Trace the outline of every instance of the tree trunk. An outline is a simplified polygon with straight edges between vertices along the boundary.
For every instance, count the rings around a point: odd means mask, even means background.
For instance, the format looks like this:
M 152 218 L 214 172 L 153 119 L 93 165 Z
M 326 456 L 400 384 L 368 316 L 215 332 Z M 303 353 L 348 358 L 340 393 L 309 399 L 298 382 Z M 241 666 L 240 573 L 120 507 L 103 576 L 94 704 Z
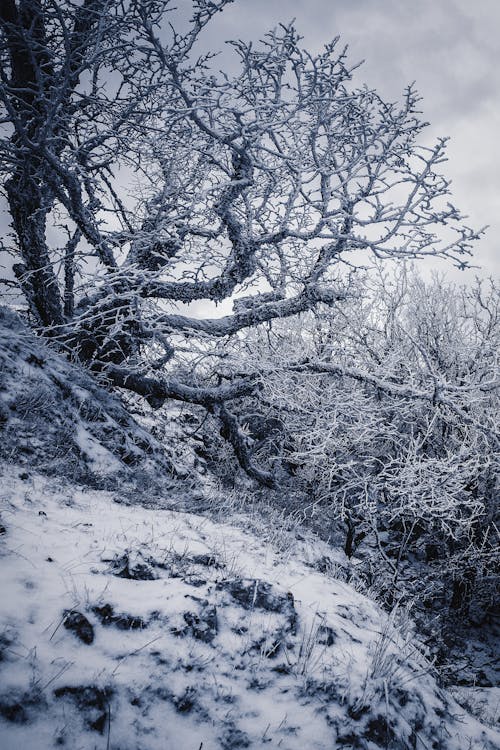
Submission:
M 54 273 L 45 239 L 46 233 L 46 210 L 43 197 L 32 170 L 28 164 L 27 168 L 19 168 L 15 175 L 8 181 L 6 187 L 13 228 L 16 234 L 23 263 L 15 265 L 14 270 L 27 300 L 31 311 L 41 326 L 48 328 L 64 325 L 64 317 L 58 283 Z

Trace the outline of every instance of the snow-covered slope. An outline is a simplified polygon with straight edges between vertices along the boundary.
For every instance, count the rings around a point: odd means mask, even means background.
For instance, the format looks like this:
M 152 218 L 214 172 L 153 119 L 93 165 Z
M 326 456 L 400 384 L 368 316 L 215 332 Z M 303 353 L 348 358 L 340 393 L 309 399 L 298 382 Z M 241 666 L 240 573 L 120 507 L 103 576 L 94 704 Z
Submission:
M 148 484 L 154 492 L 159 478 L 169 474 L 172 467 L 165 452 L 146 430 L 137 424 L 118 399 L 96 384 L 95 380 L 81 368 L 76 367 L 34 335 L 18 315 L 0 305 L 0 460 L 13 461 L 49 474 L 68 477 L 95 487 L 116 486 L 117 480 L 125 487 L 126 482 Z
M 121 402 L 33 335 L 17 315 L 0 307 L 0 750 L 45 750 L 61 746 L 76 750 L 221 750 L 248 748 L 379 750 L 492 750 L 500 747 L 500 735 L 467 714 L 439 685 L 408 620 L 395 610 L 390 616 L 345 582 L 346 557 L 302 529 L 285 533 L 262 526 L 273 523 L 273 513 L 253 519 L 240 510 L 220 523 L 185 509 L 209 508 L 218 492 L 206 476 L 188 480 L 171 465 L 176 446 L 164 447 L 134 421 Z M 226 495 L 216 498 L 220 517 L 228 513 L 231 503 Z
M 213 750 L 233 748 L 279 748 L 290 750 L 345 748 L 407 750 L 490 750 L 500 747 L 500 735 L 469 716 L 437 685 L 432 670 L 410 633 L 348 585 L 317 569 L 314 553 L 280 556 L 251 533 L 192 514 L 118 504 L 113 493 L 79 488 L 67 481 L 26 474 L 22 467 L 4 467 L 2 481 L 0 637 L 0 747 L 4 750 L 51 748 L 137 750 Z

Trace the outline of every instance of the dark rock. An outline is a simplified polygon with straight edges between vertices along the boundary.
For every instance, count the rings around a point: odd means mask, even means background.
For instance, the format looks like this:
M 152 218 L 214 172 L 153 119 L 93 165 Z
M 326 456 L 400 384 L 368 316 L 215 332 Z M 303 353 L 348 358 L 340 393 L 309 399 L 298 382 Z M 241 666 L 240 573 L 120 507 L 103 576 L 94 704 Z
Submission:
M 105 605 L 92 607 L 92 612 L 98 617 L 100 621 L 103 626 L 109 626 L 113 624 L 115 618 L 114 611 L 113 607 L 109 604 L 103 604 Z
M 280 664 L 275 667 L 271 670 L 279 674 L 288 675 L 292 673 L 292 669 L 290 665 L 286 664 Z
M 250 746 L 250 741 L 247 734 L 234 726 L 229 726 L 225 731 L 221 738 L 220 738 L 222 750 L 235 750 L 238 748 L 246 748 Z
M 28 715 L 25 707 L 21 702 L 13 701 L 13 702 L 6 699 L 0 698 L 0 715 L 8 721 L 18 724 L 24 724 L 28 722 Z
M 12 650 L 11 647 L 15 643 L 16 637 L 14 632 L 7 629 L 5 631 L 0 633 L 0 662 L 7 661 Z
M 317 679 L 310 677 L 303 684 L 301 688 L 301 695 L 309 697 L 314 696 L 318 698 L 323 702 L 330 703 L 342 703 L 342 696 L 338 686 L 335 682 L 327 679 Z
M 337 635 L 334 629 L 329 626 L 325 625 L 321 625 L 318 629 L 317 638 L 317 642 L 322 645 L 331 646 L 334 644 L 337 639 Z
M 103 735 L 107 723 L 109 711 L 109 702 L 112 692 L 109 688 L 102 689 L 94 686 L 64 686 L 54 690 L 55 697 L 60 698 L 65 697 L 69 698 L 83 715 L 87 726 Z
M 132 580 L 156 580 L 157 576 L 149 563 L 144 560 L 141 555 L 130 555 L 127 553 L 115 559 L 112 564 L 112 572 L 116 576 Z
M 88 645 L 92 644 L 94 640 L 94 629 L 92 625 L 84 615 L 77 611 L 73 610 L 64 610 L 64 627 L 68 630 L 72 631 L 75 636 L 84 643 Z
M 208 553 L 204 553 L 195 555 L 190 558 L 190 562 L 197 565 L 202 565 L 202 566 L 218 568 L 219 569 L 223 567 L 223 566 L 214 555 Z
M 349 717 L 354 720 L 357 721 L 365 714 L 369 711 L 369 707 L 365 705 L 361 705 L 363 706 L 357 707 L 349 706 L 347 712 Z
M 92 608 L 92 610 L 99 619 L 102 625 L 107 626 L 114 626 L 121 630 L 128 630 L 143 629 L 147 627 L 147 623 L 140 617 L 136 617 L 125 613 L 115 614 L 113 607 L 109 604 L 105 604 L 102 606 L 97 606 Z
M 408 692 L 402 688 L 397 688 L 392 692 L 399 706 L 403 707 L 407 705 L 410 699 L 410 696 Z
M 16 692 L 0 696 L 0 716 L 9 721 L 16 724 L 25 724 L 32 718 L 33 710 L 45 706 L 45 701 L 40 691 L 35 689 L 21 693 Z
M 327 574 L 331 572 L 334 566 L 332 559 L 328 555 L 324 555 L 316 561 L 314 565 L 315 569 L 324 574 Z
M 36 366 L 41 368 L 43 367 L 45 363 L 45 359 L 42 357 L 37 356 L 35 353 L 30 353 L 26 360 L 28 364 L 32 364 Z
M 283 594 L 277 591 L 270 583 L 253 579 L 235 579 L 218 583 L 216 588 L 227 590 L 233 599 L 246 609 L 259 609 L 284 615 L 287 620 L 287 630 L 295 635 L 297 623 L 297 614 L 295 610 L 293 595 L 289 592 Z
M 348 733 L 346 734 L 338 735 L 336 739 L 337 746 L 348 746 L 348 750 L 359 750 L 362 748 L 366 747 L 364 741 L 362 745 L 359 737 L 353 733 Z
M 194 587 L 199 588 L 203 586 L 207 583 L 206 579 L 195 577 L 197 576 L 190 576 L 186 578 L 185 577 L 184 582 L 187 584 Z
M 370 719 L 364 733 L 364 737 L 382 748 L 390 748 L 395 750 L 399 747 L 403 747 L 394 744 L 397 740 L 393 730 L 386 719 L 382 714 Z
M 206 643 L 211 643 L 216 635 L 218 630 L 217 619 L 217 611 L 215 606 L 207 603 L 202 609 L 199 614 L 188 612 L 184 613 L 183 617 L 190 630 L 193 637 Z
M 114 617 L 112 624 L 116 626 L 119 630 L 128 630 L 145 629 L 147 625 L 144 620 L 140 617 L 136 617 L 126 614 L 121 614 Z

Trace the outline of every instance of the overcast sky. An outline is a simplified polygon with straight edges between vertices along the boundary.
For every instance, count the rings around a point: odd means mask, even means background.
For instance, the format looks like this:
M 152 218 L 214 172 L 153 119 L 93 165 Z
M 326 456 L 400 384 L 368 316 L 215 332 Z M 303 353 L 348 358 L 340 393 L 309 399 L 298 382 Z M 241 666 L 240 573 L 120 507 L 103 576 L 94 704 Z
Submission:
M 395 100 L 409 82 L 415 81 L 422 96 L 423 119 L 430 122 L 427 139 L 450 135 L 449 161 L 442 169 L 453 181 L 452 190 L 455 203 L 469 218 L 468 223 L 475 228 L 490 224 L 487 234 L 477 245 L 474 261 L 482 266 L 481 275 L 499 275 L 500 269 L 500 150 L 498 143 L 500 132 L 500 0 L 237 0 L 213 21 L 208 32 L 212 49 L 224 48 L 224 40 L 237 37 L 245 39 L 256 38 L 281 21 L 288 22 L 294 18 L 308 48 L 317 49 L 338 34 L 350 48 L 352 61 L 366 60 L 358 76 L 388 99 Z M 478 272 L 457 272 L 451 274 L 460 281 Z M 438 267 L 449 268 L 449 263 Z
M 349 47 L 352 62 L 366 60 L 357 76 L 389 99 L 396 100 L 407 84 L 415 80 L 422 97 L 423 118 L 431 123 L 426 140 L 432 141 L 439 136 L 450 136 L 449 161 L 442 169 L 451 180 L 454 202 L 469 218 L 467 223 L 475 228 L 490 225 L 486 235 L 477 245 L 474 262 L 481 266 L 481 271 L 454 271 L 447 262 L 423 261 L 419 268 L 444 270 L 457 281 L 472 280 L 475 274 L 500 276 L 500 149 L 497 144 L 500 132 L 500 0 L 236 0 L 215 18 L 204 33 L 203 44 L 213 50 L 227 49 L 220 61 L 221 67 L 229 52 L 224 40 L 236 38 L 256 39 L 281 21 L 287 22 L 295 18 L 298 30 L 304 37 L 303 45 L 315 51 L 338 34 Z M 0 207 L 0 227 L 5 228 L 8 221 L 4 202 Z

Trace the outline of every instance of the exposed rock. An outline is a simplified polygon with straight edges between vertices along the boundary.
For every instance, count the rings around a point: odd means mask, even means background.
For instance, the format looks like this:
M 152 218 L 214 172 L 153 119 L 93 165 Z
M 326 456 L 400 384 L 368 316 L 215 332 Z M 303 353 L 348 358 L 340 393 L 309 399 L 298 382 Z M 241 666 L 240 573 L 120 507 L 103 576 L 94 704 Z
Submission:
M 366 743 L 353 733 L 349 731 L 348 733 L 342 734 L 337 735 L 336 742 L 338 747 L 343 747 L 347 746 L 347 750 L 360 750 L 366 748 Z
M 0 662 L 6 661 L 9 659 L 9 655 L 12 651 L 12 646 L 16 640 L 16 633 L 12 630 L 7 628 L 2 632 L 0 632 Z
M 94 640 L 94 628 L 87 618 L 81 613 L 75 610 L 64 610 L 64 627 L 72 632 L 79 640 L 88 645 L 92 644 Z
M 19 724 L 24 724 L 31 720 L 36 709 L 45 706 L 45 701 L 40 691 L 36 689 L 22 692 L 14 691 L 4 695 L 0 695 L 0 716 L 12 723 Z
M 337 638 L 337 634 L 334 629 L 329 626 L 325 625 L 321 625 L 318 629 L 317 638 L 317 642 L 322 645 L 331 646 L 336 642 Z
M 284 634 L 278 630 L 275 638 L 264 637 L 256 641 L 249 650 L 260 652 L 265 658 L 274 659 L 280 653 L 284 640 Z
M 184 579 L 185 583 L 189 584 L 191 586 L 198 588 L 205 586 L 207 583 L 206 579 L 195 577 L 197 576 L 189 576 Z
M 219 561 L 215 555 L 208 553 L 203 553 L 201 554 L 197 554 L 190 557 L 189 560 L 191 563 L 208 567 L 213 567 L 219 569 L 223 567 L 222 563 Z
M 158 577 L 150 564 L 144 559 L 140 553 L 126 552 L 121 556 L 114 559 L 112 563 L 112 570 L 113 574 L 119 577 L 134 580 L 146 581 L 147 580 L 156 580 Z
M 238 748 L 246 748 L 250 746 L 250 741 L 247 734 L 234 726 L 230 725 L 225 731 L 221 738 L 220 738 L 222 750 L 235 750 Z
M 107 723 L 109 711 L 109 702 L 112 692 L 109 688 L 102 689 L 95 686 L 64 686 L 54 690 L 55 697 L 60 698 L 66 697 L 70 699 L 76 707 L 82 714 L 86 724 L 90 728 L 103 734 Z
M 365 705 L 361 705 L 357 706 L 348 706 L 347 713 L 350 718 L 356 721 L 360 721 L 361 717 L 369 712 L 369 706 Z
M 206 643 L 211 643 L 216 635 L 218 630 L 217 617 L 217 611 L 215 606 L 205 602 L 199 614 L 188 612 L 184 613 L 183 617 L 190 630 L 193 637 Z
M 254 579 L 242 579 L 238 578 L 217 583 L 217 589 L 228 591 L 232 598 L 246 609 L 259 609 L 284 615 L 287 621 L 287 631 L 295 635 L 297 624 L 297 615 L 294 604 L 294 599 L 291 592 L 281 593 L 270 583 Z
M 147 627 L 147 624 L 143 618 L 130 615 L 125 613 L 115 614 L 113 607 L 109 604 L 103 604 L 105 605 L 92 607 L 92 610 L 99 619 L 102 625 L 107 626 L 114 626 L 121 630 L 130 630 L 143 629 Z
M 7 697 L 0 697 L 0 715 L 8 721 L 19 724 L 25 724 L 28 720 L 28 715 L 25 706 L 23 702 L 10 699 Z
M 379 747 L 385 750 L 406 750 L 408 744 L 399 741 L 390 725 L 385 717 L 379 714 L 368 722 L 364 735 L 365 738 Z

